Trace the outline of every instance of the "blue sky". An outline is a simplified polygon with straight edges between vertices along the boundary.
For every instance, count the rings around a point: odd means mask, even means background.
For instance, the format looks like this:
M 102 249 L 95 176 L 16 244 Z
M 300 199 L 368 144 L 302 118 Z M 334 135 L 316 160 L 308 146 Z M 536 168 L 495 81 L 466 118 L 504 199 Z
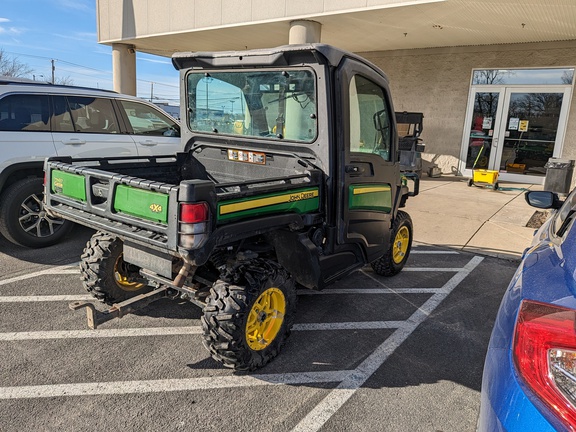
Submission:
M 110 46 L 97 44 L 97 40 L 95 0 L 0 0 L 0 49 L 11 58 L 15 57 L 32 68 L 36 79 L 51 79 L 51 59 L 55 59 L 56 77 L 69 77 L 75 85 L 112 89 L 112 51 Z M 170 59 L 137 52 L 137 95 L 149 99 L 153 88 L 153 96 L 157 99 L 178 102 L 178 74 L 172 65 Z

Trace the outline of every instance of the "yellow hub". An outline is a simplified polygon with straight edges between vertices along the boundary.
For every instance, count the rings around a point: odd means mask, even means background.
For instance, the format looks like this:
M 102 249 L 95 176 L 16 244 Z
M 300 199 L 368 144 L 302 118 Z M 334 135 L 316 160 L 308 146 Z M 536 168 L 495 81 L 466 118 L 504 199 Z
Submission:
M 393 245 L 393 260 L 395 264 L 400 264 L 404 258 L 407 252 L 409 244 L 410 236 L 410 231 L 406 226 L 402 226 L 396 234 Z
M 132 277 L 128 268 L 128 264 L 123 261 L 122 254 L 117 258 L 114 267 L 114 276 L 116 283 L 118 287 L 125 291 L 136 291 L 142 288 L 144 284 L 138 281 L 134 281 Z
M 282 325 L 286 309 L 286 301 L 283 293 L 280 289 L 272 287 L 267 289 L 261 293 L 254 303 L 249 313 L 246 328 L 246 339 L 249 346 L 252 350 L 259 351 L 269 346 L 275 339 Z

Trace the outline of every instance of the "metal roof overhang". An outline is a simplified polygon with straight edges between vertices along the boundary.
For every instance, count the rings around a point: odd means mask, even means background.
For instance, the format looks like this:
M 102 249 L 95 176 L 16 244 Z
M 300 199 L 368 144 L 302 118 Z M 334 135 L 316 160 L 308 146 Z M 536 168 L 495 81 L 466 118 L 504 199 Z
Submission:
M 432 0 L 428 3 L 406 4 L 392 4 L 382 8 L 360 8 L 350 11 L 291 17 L 271 21 L 251 22 L 208 28 L 200 28 L 183 31 L 144 35 L 125 35 L 120 39 L 98 41 L 103 44 L 124 43 L 132 45 L 138 51 L 164 56 L 170 56 L 176 51 L 213 51 L 255 49 L 285 45 L 288 41 L 290 22 L 297 19 L 313 20 L 322 24 L 321 42 L 354 52 L 443 47 L 576 40 L 576 0 Z

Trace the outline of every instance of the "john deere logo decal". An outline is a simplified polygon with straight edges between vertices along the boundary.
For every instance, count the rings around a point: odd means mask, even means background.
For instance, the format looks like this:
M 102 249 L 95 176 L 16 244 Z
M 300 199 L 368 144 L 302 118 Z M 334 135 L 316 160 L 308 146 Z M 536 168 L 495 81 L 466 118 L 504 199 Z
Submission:
M 151 211 L 155 213 L 159 213 L 162 212 L 162 206 L 158 204 L 151 204 L 149 208 L 150 208 Z
M 62 192 L 63 188 L 63 178 L 53 177 L 53 188 L 55 192 L 60 193 Z

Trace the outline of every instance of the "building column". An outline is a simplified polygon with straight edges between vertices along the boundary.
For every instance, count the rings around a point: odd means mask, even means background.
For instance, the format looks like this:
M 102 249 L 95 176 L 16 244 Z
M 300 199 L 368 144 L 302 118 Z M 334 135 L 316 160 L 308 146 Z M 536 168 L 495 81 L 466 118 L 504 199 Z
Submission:
M 290 23 L 289 40 L 289 44 L 298 44 L 319 43 L 321 38 L 321 24 L 317 22 L 313 21 L 305 20 L 295 20 Z
M 115 92 L 136 96 L 136 56 L 134 47 L 130 45 L 114 43 L 112 47 L 113 88 Z

